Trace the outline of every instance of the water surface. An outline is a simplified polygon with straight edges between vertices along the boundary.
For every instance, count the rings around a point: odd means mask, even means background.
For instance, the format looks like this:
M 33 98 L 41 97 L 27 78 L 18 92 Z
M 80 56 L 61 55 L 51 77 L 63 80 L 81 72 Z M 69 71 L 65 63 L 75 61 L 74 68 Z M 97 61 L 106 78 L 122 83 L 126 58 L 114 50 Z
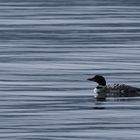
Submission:
M 140 87 L 140 9 L 140 2 L 137 0 L 133 1 L 129 0 L 125 1 L 119 0 L 116 1 L 112 0 L 88 0 L 84 1 L 80 0 L 52 0 L 42 1 L 32 0 L 16 1 L 0 0 L 0 138 L 3 140 L 68 140 L 120 140 L 139 140 L 140 122 L 140 105 L 139 107 L 140 98 L 109 99 L 105 102 L 96 102 L 92 95 L 92 89 L 97 84 L 88 82 L 86 79 L 95 74 L 101 74 L 105 76 L 108 83 L 124 83 L 135 86 Z

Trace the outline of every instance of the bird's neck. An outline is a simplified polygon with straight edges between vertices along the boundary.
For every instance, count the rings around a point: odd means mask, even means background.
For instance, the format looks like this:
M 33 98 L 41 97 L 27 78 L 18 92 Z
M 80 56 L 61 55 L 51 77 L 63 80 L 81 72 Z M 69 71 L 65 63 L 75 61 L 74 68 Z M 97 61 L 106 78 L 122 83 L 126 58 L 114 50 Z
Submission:
M 99 89 L 103 88 L 107 85 L 99 85 L 95 88 Z

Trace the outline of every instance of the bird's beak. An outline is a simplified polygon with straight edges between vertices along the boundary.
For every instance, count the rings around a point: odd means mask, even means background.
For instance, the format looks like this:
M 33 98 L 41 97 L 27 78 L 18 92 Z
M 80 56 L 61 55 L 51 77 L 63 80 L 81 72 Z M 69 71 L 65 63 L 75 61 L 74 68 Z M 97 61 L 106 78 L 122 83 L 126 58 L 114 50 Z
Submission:
M 95 80 L 93 78 L 89 78 L 86 80 L 93 81 Z

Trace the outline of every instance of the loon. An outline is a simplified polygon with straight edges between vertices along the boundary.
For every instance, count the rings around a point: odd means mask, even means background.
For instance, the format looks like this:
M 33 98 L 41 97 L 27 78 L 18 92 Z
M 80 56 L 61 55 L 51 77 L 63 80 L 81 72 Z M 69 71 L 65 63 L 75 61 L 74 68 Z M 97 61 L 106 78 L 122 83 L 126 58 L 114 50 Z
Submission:
M 94 88 L 94 97 L 97 99 L 101 100 L 105 100 L 107 96 L 108 97 L 133 97 L 140 96 L 140 88 L 129 86 L 130 85 L 120 84 L 106 85 L 106 81 L 104 77 L 100 75 L 96 75 L 93 77 L 86 80 L 97 82 L 95 83 L 99 83 L 98 84 L 96 88 Z

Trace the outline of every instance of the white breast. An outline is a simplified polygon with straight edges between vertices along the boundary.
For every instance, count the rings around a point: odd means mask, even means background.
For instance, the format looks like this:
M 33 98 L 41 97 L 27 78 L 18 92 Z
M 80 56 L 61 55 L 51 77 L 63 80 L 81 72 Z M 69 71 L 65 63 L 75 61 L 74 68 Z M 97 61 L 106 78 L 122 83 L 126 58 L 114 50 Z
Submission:
M 93 96 L 96 98 L 97 98 L 98 94 L 100 91 L 100 89 L 94 88 Z

